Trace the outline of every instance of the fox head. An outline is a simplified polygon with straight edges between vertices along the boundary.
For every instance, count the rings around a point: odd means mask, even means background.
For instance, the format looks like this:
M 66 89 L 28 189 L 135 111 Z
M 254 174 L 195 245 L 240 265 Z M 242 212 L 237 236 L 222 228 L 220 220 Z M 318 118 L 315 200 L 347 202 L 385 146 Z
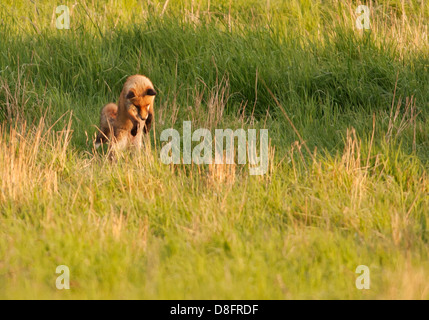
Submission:
M 156 92 L 151 81 L 147 77 L 140 75 L 136 75 L 129 77 L 124 85 L 124 88 L 121 96 L 124 97 L 123 102 L 128 112 L 132 118 L 136 118 L 139 120 L 147 120 L 149 116 L 152 111 L 155 95 L 156 97 Z

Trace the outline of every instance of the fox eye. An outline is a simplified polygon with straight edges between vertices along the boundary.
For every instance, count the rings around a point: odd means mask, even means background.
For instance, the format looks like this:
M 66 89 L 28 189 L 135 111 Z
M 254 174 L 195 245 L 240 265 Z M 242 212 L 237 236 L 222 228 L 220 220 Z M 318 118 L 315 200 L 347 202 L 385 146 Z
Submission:
M 157 94 L 155 90 L 151 88 L 147 90 L 146 95 L 151 96 L 155 96 Z
M 135 97 L 135 93 L 133 91 L 129 91 L 126 97 L 127 99 L 131 99 Z

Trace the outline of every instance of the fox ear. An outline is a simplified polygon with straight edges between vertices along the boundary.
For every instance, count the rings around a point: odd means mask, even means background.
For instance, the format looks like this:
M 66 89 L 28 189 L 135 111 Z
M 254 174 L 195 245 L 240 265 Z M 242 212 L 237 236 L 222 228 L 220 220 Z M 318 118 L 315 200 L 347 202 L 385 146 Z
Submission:
M 135 94 L 131 89 L 126 96 L 127 99 L 131 99 L 135 97 Z
M 153 89 L 151 88 L 147 90 L 146 95 L 153 96 L 157 95 L 156 94 L 156 91 Z

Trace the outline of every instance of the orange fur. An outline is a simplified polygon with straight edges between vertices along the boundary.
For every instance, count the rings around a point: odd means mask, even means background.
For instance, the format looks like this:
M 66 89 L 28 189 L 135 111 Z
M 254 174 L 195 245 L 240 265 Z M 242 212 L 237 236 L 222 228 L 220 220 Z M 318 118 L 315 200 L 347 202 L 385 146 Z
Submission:
M 101 111 L 100 120 L 100 131 L 95 141 L 97 146 L 106 141 L 110 141 L 112 146 L 118 149 L 122 149 L 130 145 L 140 148 L 142 145 L 142 138 L 143 134 L 147 134 L 151 128 L 151 124 L 154 119 L 154 100 L 156 93 L 152 83 L 147 77 L 140 75 L 134 75 L 127 78 L 120 95 L 118 105 L 111 103 L 104 106 Z

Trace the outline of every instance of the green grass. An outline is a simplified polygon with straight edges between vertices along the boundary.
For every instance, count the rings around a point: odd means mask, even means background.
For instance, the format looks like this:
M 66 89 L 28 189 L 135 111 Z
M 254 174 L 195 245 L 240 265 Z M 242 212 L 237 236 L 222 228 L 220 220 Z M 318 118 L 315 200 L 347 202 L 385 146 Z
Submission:
M 84 1 L 67 3 L 71 10 L 71 30 L 55 29 L 55 1 L 5 1 L 0 6 L 0 298 L 249 299 L 428 299 L 429 217 L 429 80 L 428 3 L 421 1 L 372 1 L 371 31 L 360 31 L 355 28 L 355 9 L 361 2 L 301 0 L 285 1 L 205 1 L 160 1 Z M 269 172 L 263 176 L 250 176 L 247 166 L 223 167 L 165 165 L 159 160 L 161 130 L 171 128 L 181 131 L 183 120 L 192 120 L 192 128 L 269 128 L 270 154 Z M 151 142 L 141 154 L 127 155 L 113 163 L 91 149 L 101 106 L 117 99 L 126 77 L 138 73 L 148 75 L 156 87 L 156 130 L 151 132 Z M 355 267 L 366 264 L 371 270 L 371 290 L 357 290 Z M 71 290 L 56 290 L 56 266 L 68 265 L 71 273 Z

